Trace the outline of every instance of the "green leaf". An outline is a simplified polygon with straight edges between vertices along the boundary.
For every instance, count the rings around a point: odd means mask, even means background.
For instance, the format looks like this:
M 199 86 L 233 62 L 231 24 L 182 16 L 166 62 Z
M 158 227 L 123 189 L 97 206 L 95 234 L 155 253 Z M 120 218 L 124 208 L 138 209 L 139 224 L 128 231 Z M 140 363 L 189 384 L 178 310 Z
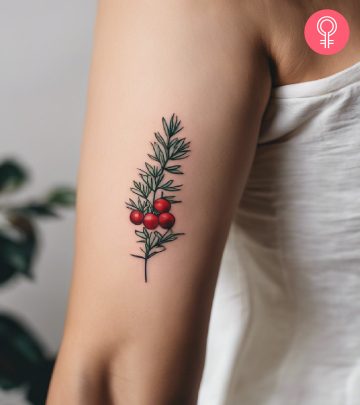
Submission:
M 174 235 L 170 235 L 166 237 L 163 241 L 163 243 L 166 243 L 177 239 L 178 238 Z
M 174 146 L 174 152 L 177 152 L 182 146 L 183 148 L 183 146 L 185 142 L 184 138 L 180 139 L 179 139 L 177 143 Z
M 49 204 L 61 206 L 65 207 L 69 207 L 74 206 L 75 202 L 76 195 L 75 192 L 72 188 L 66 187 L 60 187 L 51 191 L 48 196 L 46 200 Z
M 172 139 L 171 140 L 169 143 L 169 147 L 173 147 L 178 141 L 179 143 L 179 138 L 176 137 Z
M 167 199 L 169 202 L 173 204 L 181 202 L 181 201 L 175 199 L 176 196 L 172 195 L 164 195 L 163 193 L 162 198 L 163 198 Z
M 161 187 L 162 188 L 168 187 L 169 186 L 173 184 L 174 180 L 168 180 L 168 181 L 162 184 Z
M 51 205 L 47 203 L 38 203 L 34 202 L 26 205 L 22 207 L 15 208 L 11 211 L 17 214 L 19 214 L 29 216 L 51 217 L 58 217 L 57 213 L 56 213 Z
M 147 155 L 153 160 L 156 161 L 160 162 L 159 161 L 155 156 L 154 156 L 150 154 Z
M 167 184 L 170 182 L 168 182 L 158 187 L 166 191 L 179 191 L 181 189 L 182 185 L 181 183 L 181 185 L 177 185 L 173 186 Z
M 152 249 L 150 254 L 149 254 L 148 258 L 152 258 L 151 257 L 166 250 L 167 249 L 163 246 L 158 246 Z
M 183 235 L 185 235 L 185 233 L 181 232 L 177 233 L 172 233 L 172 235 L 175 235 L 177 237 Z
M 155 170 L 154 166 L 153 166 L 146 162 L 145 165 L 150 175 L 151 174 L 153 176 L 155 176 Z
M 167 197 L 166 197 L 171 204 L 175 204 L 183 202 L 180 200 L 171 199 Z
M 129 254 L 132 256 L 138 258 L 145 259 L 145 257 L 143 256 L 138 255 L 134 254 Z
M 151 249 L 158 245 L 160 238 L 161 240 L 161 234 L 158 233 L 160 232 L 152 232 L 150 235 L 150 249 Z M 158 236 L 159 234 L 160 236 Z
M 8 274 L 10 269 L 13 276 L 16 273 L 30 274 L 30 269 L 29 271 L 30 266 L 28 254 L 25 253 L 23 247 L 22 243 L 19 243 L 0 235 L 0 258 L 1 270 L 0 281 L 7 281 L 3 280 L 4 274 L 3 272 L 6 268 Z
M 163 174 L 160 175 L 160 176 L 156 178 L 156 187 L 157 189 L 163 180 L 165 175 Z
M 10 217 L 10 221 L 13 231 L 19 236 L 13 236 L 13 235 L 0 230 L 0 284 L 2 284 L 19 274 L 31 277 L 32 264 L 34 253 L 35 255 L 37 244 L 37 238 L 33 224 L 28 217 L 17 216 Z
M 137 210 L 143 213 L 143 214 L 147 213 L 149 203 L 146 199 L 143 203 L 140 198 L 139 196 L 136 204 L 135 201 L 130 198 L 129 200 L 130 201 L 125 203 L 127 207 L 128 208 L 132 210 Z M 136 193 L 136 191 L 134 188 L 133 192 Z M 142 194 L 141 193 L 141 197 L 144 198 Z
M 139 210 L 139 208 L 137 204 L 130 198 L 129 197 L 129 202 L 127 202 L 125 203 L 127 207 L 127 208 L 132 209 Z
M 154 182 L 152 177 L 147 174 L 140 174 L 140 176 L 146 185 L 152 190 L 154 189 Z
M 161 165 L 164 166 L 166 162 L 165 154 L 164 153 L 157 142 L 156 142 L 152 144 L 154 151 L 156 157 L 158 162 L 160 162 Z
M 181 167 L 181 165 L 172 165 L 174 166 L 170 166 L 163 168 L 167 171 L 173 174 L 182 174 L 184 173 L 180 170 L 179 170 Z
M 160 239 L 162 238 L 162 234 L 160 232 L 156 231 L 154 231 L 155 235 Z
M 31 332 L 22 324 L 17 320 L 13 319 L 5 314 L 0 314 L 0 388 L 8 389 L 15 388 L 28 383 L 33 376 L 34 369 L 42 362 L 45 361 L 44 349 Z
M 0 192 L 11 191 L 15 190 L 22 186 L 27 180 L 27 175 L 25 169 L 16 162 L 12 160 L 6 160 L 0 164 Z
M 155 135 L 156 138 L 159 142 L 163 146 L 166 151 L 167 148 L 167 143 L 164 138 L 163 138 L 159 132 L 156 132 Z
M 181 126 L 181 122 L 175 114 L 172 114 L 169 124 L 167 124 L 165 119 L 163 117 L 163 127 L 164 125 L 164 121 L 167 127 L 169 137 L 171 137 L 175 135 L 175 134 L 179 132 L 184 128 L 182 127 Z M 165 131 L 165 126 L 164 129 Z
M 135 194 L 141 197 L 143 197 L 143 193 L 138 190 L 134 188 L 130 188 L 131 191 Z
M 190 150 L 189 148 L 190 142 L 185 142 L 185 138 L 180 139 L 176 138 L 170 142 L 169 146 L 169 160 L 178 160 L 183 159 L 188 156 Z
M 162 116 L 162 120 L 163 128 L 165 133 L 169 138 L 170 134 L 170 130 L 167 123 L 165 118 L 163 117 Z
M 152 206 L 149 204 L 148 203 L 144 209 L 144 214 L 149 213 L 153 212 L 152 211 Z
M 190 155 L 186 152 L 180 152 L 176 154 L 175 153 L 172 157 L 172 160 L 179 160 L 187 158 Z
M 143 234 L 145 233 L 137 230 L 135 230 L 135 234 L 140 237 L 140 238 L 145 240 L 146 238 L 145 234 Z
M 177 239 L 179 235 L 184 235 L 184 233 L 175 233 L 171 231 L 171 232 L 163 236 L 162 240 L 161 241 L 162 244 L 167 243 L 168 243 Z
M 165 156 L 161 151 L 160 158 L 160 162 L 162 167 L 164 167 L 166 164 L 166 160 Z
M 156 236 L 154 232 L 151 232 L 150 235 L 149 242 L 149 246 L 150 248 L 154 246 L 155 241 L 157 240 Z
M 36 366 L 32 368 L 32 371 L 28 383 L 26 391 L 26 398 L 28 402 L 34 405 L 44 405 L 46 401 L 48 390 L 49 385 L 51 377 L 55 362 L 55 358 L 50 358 L 36 364 Z
M 137 195 L 144 198 L 147 198 L 151 191 L 151 188 L 144 184 L 139 183 L 141 182 L 133 181 L 134 187 L 129 189 Z

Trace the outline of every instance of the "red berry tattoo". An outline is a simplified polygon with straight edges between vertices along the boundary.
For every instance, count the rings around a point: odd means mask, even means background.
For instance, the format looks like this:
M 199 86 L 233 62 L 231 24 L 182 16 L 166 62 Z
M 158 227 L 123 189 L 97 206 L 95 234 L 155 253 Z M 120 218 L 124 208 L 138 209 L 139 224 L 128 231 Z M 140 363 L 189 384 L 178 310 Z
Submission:
M 143 213 L 138 210 L 132 210 L 130 214 L 130 219 L 132 223 L 136 225 L 140 225 L 143 221 L 144 216 Z
M 148 229 L 152 230 L 156 228 L 158 226 L 159 222 L 158 216 L 152 213 L 147 213 L 144 218 L 144 226 Z
M 161 198 L 154 201 L 154 207 L 157 211 L 161 213 L 170 211 L 171 205 L 171 203 L 167 200 L 163 198 Z
M 164 136 L 159 132 L 155 132 L 156 141 L 151 143 L 153 154 L 147 154 L 154 163 L 145 162 L 145 169 L 138 169 L 140 179 L 133 182 L 133 186 L 129 189 L 137 196 L 137 200 L 131 199 L 125 205 L 131 210 L 130 221 L 135 225 L 143 225 L 142 230 L 136 228 L 135 233 L 139 238 L 138 243 L 143 244 L 140 248 L 141 253 L 130 255 L 144 260 L 144 273 L 145 283 L 148 279 L 147 264 L 151 257 L 166 250 L 167 245 L 185 233 L 181 232 L 175 233 L 172 229 L 175 223 L 175 217 L 172 211 L 174 204 L 181 203 L 174 194 L 181 190 L 182 184 L 174 184 L 173 176 L 182 175 L 181 165 L 177 161 L 187 158 L 190 152 L 190 143 L 178 135 L 183 129 L 181 122 L 174 113 L 168 122 L 163 116 L 162 121 Z M 158 232 L 157 227 L 166 231 Z
M 159 223 L 162 228 L 167 229 L 171 229 L 175 222 L 175 217 L 171 213 L 167 213 L 167 212 L 165 213 L 161 213 L 159 216 Z

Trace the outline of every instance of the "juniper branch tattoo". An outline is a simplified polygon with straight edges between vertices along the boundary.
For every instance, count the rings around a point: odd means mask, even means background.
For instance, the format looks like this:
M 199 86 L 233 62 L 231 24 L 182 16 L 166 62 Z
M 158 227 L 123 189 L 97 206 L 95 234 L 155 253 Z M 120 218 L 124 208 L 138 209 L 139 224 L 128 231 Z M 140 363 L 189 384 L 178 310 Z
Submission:
M 139 237 L 138 243 L 142 245 L 139 254 L 131 254 L 131 256 L 144 260 L 144 274 L 145 282 L 148 281 L 147 265 L 150 258 L 166 250 L 167 245 L 185 233 L 179 232 L 174 232 L 175 216 L 170 211 L 173 205 L 182 202 L 176 199 L 176 193 L 181 190 L 183 184 L 175 184 L 173 179 L 168 176 L 175 175 L 184 175 L 179 161 L 188 157 L 190 152 L 190 143 L 178 135 L 183 129 L 177 115 L 173 114 L 168 122 L 163 116 L 162 121 L 164 136 L 159 132 L 154 133 L 156 141 L 151 142 L 153 153 L 147 155 L 154 163 L 145 162 L 145 167 L 138 170 L 140 179 L 134 182 L 130 190 L 136 197 L 127 201 L 125 206 L 131 210 L 130 221 L 135 225 L 143 225 L 142 230 L 135 230 L 135 234 Z M 154 230 L 159 227 L 165 230 L 161 232 Z

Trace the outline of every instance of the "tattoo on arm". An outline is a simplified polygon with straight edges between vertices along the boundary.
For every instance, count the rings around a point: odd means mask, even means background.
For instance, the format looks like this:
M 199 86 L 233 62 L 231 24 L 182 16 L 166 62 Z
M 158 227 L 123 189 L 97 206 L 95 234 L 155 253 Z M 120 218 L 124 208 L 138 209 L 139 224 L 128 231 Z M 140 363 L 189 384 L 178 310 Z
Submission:
M 134 186 L 130 188 L 131 192 L 137 196 L 137 200 L 129 198 L 125 206 L 131 210 L 130 221 L 135 225 L 142 225 L 142 230 L 136 229 L 135 234 L 140 238 L 137 242 L 141 244 L 140 253 L 130 255 L 144 260 L 144 274 L 145 282 L 148 282 L 147 263 L 150 258 L 166 250 L 166 245 L 185 233 L 179 232 L 174 232 L 175 216 L 170 211 L 173 204 L 181 203 L 174 194 L 181 190 L 182 184 L 174 184 L 174 179 L 170 178 L 176 175 L 184 175 L 179 161 L 188 157 L 190 152 L 190 142 L 178 135 L 183 129 L 177 115 L 173 114 L 168 122 L 163 116 L 162 121 L 164 136 L 159 132 L 155 132 L 156 141 L 150 143 L 154 153 L 147 156 L 155 163 L 145 162 L 145 169 L 138 169 L 140 179 L 132 182 Z M 165 230 L 161 232 L 157 231 L 158 226 Z

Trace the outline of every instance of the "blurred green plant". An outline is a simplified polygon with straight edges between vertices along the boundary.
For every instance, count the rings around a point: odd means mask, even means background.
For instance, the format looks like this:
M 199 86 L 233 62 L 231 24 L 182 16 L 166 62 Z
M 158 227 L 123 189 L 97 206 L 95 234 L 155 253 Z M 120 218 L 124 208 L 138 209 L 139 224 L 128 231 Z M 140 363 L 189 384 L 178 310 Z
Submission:
M 21 204 L 5 202 L 28 181 L 29 177 L 25 168 L 14 160 L 6 160 L 0 163 L 0 287 L 22 275 L 33 279 L 33 262 L 38 249 L 38 230 L 35 222 L 42 218 L 59 218 L 59 209 L 66 207 L 72 207 L 75 202 L 75 193 L 73 189 L 68 187 L 59 187 L 52 190 L 44 196 Z M 55 360 L 54 356 L 48 356 L 44 347 L 32 331 L 18 320 L 7 314 L 0 313 L 0 389 L 7 390 L 22 388 L 26 390 L 26 397 L 29 403 L 36 405 L 44 405 L 52 370 Z

